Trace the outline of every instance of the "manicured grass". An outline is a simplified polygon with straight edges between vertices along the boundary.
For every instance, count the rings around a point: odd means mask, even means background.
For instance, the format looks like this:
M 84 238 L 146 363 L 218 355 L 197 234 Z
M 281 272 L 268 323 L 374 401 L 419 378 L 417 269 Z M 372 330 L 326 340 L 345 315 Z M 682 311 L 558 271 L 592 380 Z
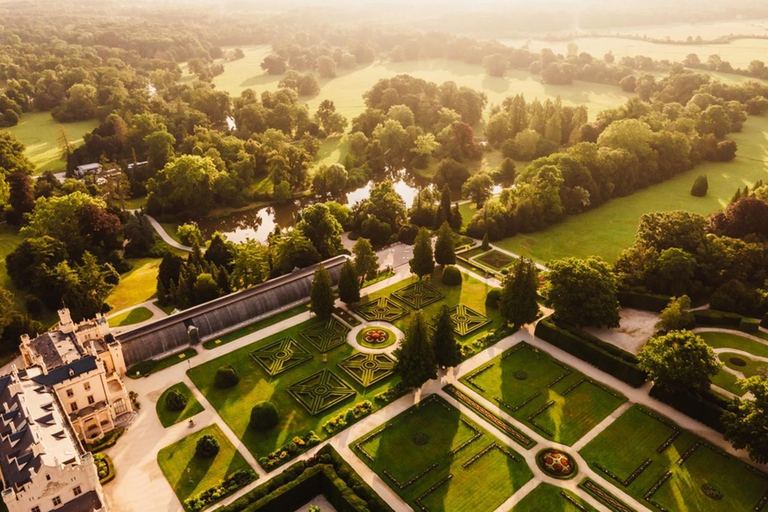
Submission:
M 71 143 L 77 146 L 83 143 L 83 134 L 91 131 L 98 126 L 98 121 L 93 120 L 71 123 L 60 124 L 52 118 L 49 112 L 32 112 L 23 114 L 18 125 L 6 129 L 19 139 L 26 147 L 26 156 L 37 166 L 36 174 L 48 170 L 57 171 L 64 170 L 66 163 L 60 159 L 58 142 L 61 126 L 65 131 Z
M 127 374 L 130 378 L 139 378 L 162 370 L 180 363 L 184 362 L 197 355 L 197 350 L 193 348 L 189 348 L 181 352 L 160 359 L 143 361 L 135 365 L 128 369 Z
M 116 316 L 109 319 L 110 326 L 128 326 L 146 321 L 152 318 L 153 314 L 150 310 L 144 307 L 139 307 Z
M 604 387 L 546 354 L 525 343 L 521 343 L 460 379 L 467 386 L 501 408 L 504 412 L 525 423 L 543 436 L 570 446 L 593 428 L 623 403 L 626 399 L 614 391 Z
M 768 362 L 756 360 L 743 355 L 734 353 L 723 352 L 718 354 L 718 358 L 722 361 L 724 365 L 734 370 L 741 372 L 747 378 L 757 375 L 766 375 L 768 371 Z M 743 366 L 735 365 L 731 358 L 737 358 L 747 364 Z
M 752 184 L 761 179 L 768 181 L 768 116 L 756 117 L 751 116 L 745 124 L 743 132 L 729 135 L 738 145 L 737 159 L 728 163 L 705 163 L 672 179 L 637 192 L 627 197 L 615 199 L 595 209 L 582 214 L 571 216 L 561 223 L 541 232 L 520 235 L 500 241 L 495 244 L 514 253 L 542 262 L 569 256 L 585 257 L 591 255 L 598 255 L 609 261 L 614 261 L 622 249 L 632 245 L 640 218 L 644 213 L 681 209 L 705 215 L 721 209 L 728 204 L 736 189 Z M 706 197 L 698 198 L 690 195 L 690 188 L 695 178 L 701 174 L 707 174 L 709 189 Z
M 241 338 L 249 334 L 253 333 L 287 319 L 304 312 L 309 311 L 309 304 L 305 303 L 293 307 L 257 321 L 213 340 L 209 340 L 203 343 L 204 348 L 210 350 Z
M 768 344 L 761 343 L 757 341 L 747 338 L 736 333 L 714 332 L 699 332 L 698 334 L 711 348 L 730 348 L 742 350 L 761 357 L 768 357 Z
M 160 450 L 157 459 L 163 473 L 179 499 L 183 503 L 187 499 L 218 484 L 228 476 L 238 471 L 250 468 L 246 461 L 230 442 L 218 426 L 214 424 L 171 445 Z M 197 440 L 208 434 L 214 436 L 220 445 L 220 451 L 215 457 L 209 459 L 197 457 L 195 451 Z
M 768 477 L 739 460 L 701 443 L 693 452 L 687 450 L 702 441 L 687 431 L 679 431 L 679 427 L 663 418 L 649 416 L 637 406 L 633 406 L 581 450 L 581 454 L 594 469 L 612 483 L 645 504 L 644 497 L 650 488 L 669 471 L 672 476 L 649 498 L 668 510 L 689 511 L 720 511 L 751 510 L 768 489 Z M 647 460 L 653 461 L 626 487 L 616 482 L 599 469 L 598 464 L 623 480 L 629 477 Z M 705 495 L 700 488 L 706 483 L 715 486 L 723 495 L 722 500 L 713 500 Z M 689 455 L 681 465 L 679 461 L 687 451 Z M 672 443 L 668 443 L 676 433 L 677 428 L 679 433 Z M 658 450 L 666 443 L 667 447 L 659 454 Z
M 164 391 L 156 403 L 156 412 L 162 424 L 165 428 L 180 422 L 197 414 L 205 409 L 196 399 L 187 385 L 182 382 L 174 385 Z M 172 411 L 167 408 L 165 400 L 168 394 L 175 390 L 181 392 L 187 399 L 187 405 L 182 411 Z
M 433 395 L 350 445 L 361 459 L 417 511 L 420 503 L 429 511 L 493 511 L 519 488 L 532 478 L 532 473 L 520 454 L 505 445 L 437 396 Z M 440 486 L 436 485 L 449 476 L 453 476 Z M 403 485 L 420 475 L 411 485 Z M 404 488 L 392 481 L 394 477 Z
M 141 259 L 128 259 L 133 268 L 121 276 L 120 282 L 111 292 L 106 301 L 116 311 L 147 301 L 154 297 L 156 293 L 157 281 L 157 275 L 162 258 L 143 258 Z
M 494 249 L 474 258 L 474 259 L 496 270 L 501 270 L 512 264 L 516 260 L 512 256 Z
M 744 395 L 744 391 L 737 383 L 738 377 L 729 372 L 728 372 L 721 368 L 716 375 L 714 375 L 711 379 L 712 384 L 720 387 L 738 396 Z
M 542 483 L 521 500 L 518 504 L 514 505 L 510 512 L 584 512 L 585 510 L 589 512 L 595 511 L 595 509 L 582 499 L 572 492 L 546 483 Z M 572 503 L 569 498 L 575 501 L 582 509 Z
M 387 378 L 364 389 L 336 365 L 356 352 L 347 342 L 325 353 L 326 362 L 314 346 L 302 337 L 301 333 L 317 323 L 314 319 L 288 329 L 191 369 L 188 373 L 196 386 L 255 457 L 259 459 L 284 446 L 296 436 L 302 436 L 313 430 L 321 438 L 327 437 L 322 425 L 339 413 L 364 400 L 369 400 L 376 410 L 380 405 L 373 399 L 375 395 L 396 384 L 398 377 Z M 313 416 L 287 391 L 287 387 L 327 369 L 353 389 L 356 394 Z M 312 356 L 308 360 L 272 377 L 250 355 L 253 351 L 285 338 L 292 338 L 299 347 Z M 248 426 L 251 408 L 259 401 L 271 401 L 279 411 L 280 423 L 269 431 L 256 431 Z M 216 387 L 214 381 L 216 370 L 223 365 L 231 365 L 237 370 L 241 380 L 235 387 L 226 389 Z

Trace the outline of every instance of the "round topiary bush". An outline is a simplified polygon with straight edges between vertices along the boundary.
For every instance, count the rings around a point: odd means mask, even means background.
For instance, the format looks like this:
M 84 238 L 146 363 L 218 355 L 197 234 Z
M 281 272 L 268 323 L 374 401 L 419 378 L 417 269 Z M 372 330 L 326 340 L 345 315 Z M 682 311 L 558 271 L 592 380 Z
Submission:
M 690 192 L 692 196 L 699 197 L 703 197 L 707 195 L 708 187 L 708 181 L 706 175 L 701 175 L 696 178 L 693 184 Z
M 446 266 L 443 271 L 442 276 L 442 280 L 443 284 L 453 286 L 460 285 L 462 281 L 461 271 L 455 266 Z
M 240 378 L 236 370 L 232 366 L 226 365 L 228 366 L 222 366 L 218 368 L 215 377 L 215 383 L 216 387 L 221 388 L 228 388 L 234 386 L 239 383 Z
M 491 289 L 487 294 L 485 303 L 487 307 L 497 309 L 501 294 L 500 290 L 496 289 Z
M 262 431 L 272 429 L 278 424 L 279 418 L 278 412 L 275 406 L 271 402 L 263 401 L 256 404 L 252 409 L 250 419 L 250 424 L 253 429 Z
M 218 442 L 215 437 L 209 434 L 207 434 L 198 439 L 195 452 L 197 456 L 205 458 L 213 458 L 218 454 L 220 447 Z
M 178 390 L 172 390 L 166 395 L 165 400 L 166 408 L 171 411 L 182 411 L 187 405 L 187 397 L 182 393 Z

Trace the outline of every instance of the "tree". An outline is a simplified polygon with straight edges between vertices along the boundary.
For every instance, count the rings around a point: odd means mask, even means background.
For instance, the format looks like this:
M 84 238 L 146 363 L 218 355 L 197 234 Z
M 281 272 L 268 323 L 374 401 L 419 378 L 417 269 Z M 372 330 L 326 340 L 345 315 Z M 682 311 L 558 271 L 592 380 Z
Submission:
M 272 275 L 280 275 L 288 273 L 292 271 L 296 268 L 303 268 L 320 261 L 321 257 L 318 251 L 309 239 L 299 229 L 295 229 L 289 231 L 274 238 L 270 248 L 270 256 L 272 263 Z
M 461 361 L 461 352 L 455 336 L 454 325 L 449 306 L 443 305 L 433 319 L 432 323 L 435 327 L 432 336 L 432 344 L 437 365 L 444 368 L 457 366 Z
M 506 55 L 500 53 L 488 55 L 483 58 L 483 66 L 488 74 L 489 75 L 495 77 L 502 77 L 509 67 L 509 61 Z
M 522 257 L 514 265 L 504 282 L 499 301 L 499 309 L 502 316 L 509 323 L 517 327 L 533 322 L 539 314 L 538 295 L 538 271 L 533 262 Z
M 698 335 L 686 330 L 681 331 L 672 331 L 666 334 L 650 338 L 638 355 L 639 367 L 647 372 L 654 385 L 666 391 L 677 392 L 689 390 L 700 391 L 707 391 L 710 386 L 710 378 L 718 372 L 721 366 L 712 350 Z
M 147 188 L 149 192 L 148 201 L 148 210 L 152 213 L 171 213 L 177 215 L 189 214 L 194 215 L 204 215 L 215 205 L 215 183 L 223 174 L 218 170 L 210 157 L 204 157 L 193 155 L 184 155 L 169 163 L 156 176 L 148 181 Z
M 339 296 L 342 301 L 347 304 L 352 304 L 358 302 L 360 299 L 360 282 L 354 265 L 351 260 L 347 260 L 342 267 L 339 278 Z
M 268 401 L 261 401 L 254 405 L 251 411 L 250 418 L 250 427 L 256 430 L 261 431 L 272 429 L 278 424 L 279 420 L 278 412 L 274 404 Z
M 231 276 L 232 283 L 235 288 L 246 288 L 265 281 L 269 278 L 269 251 L 267 245 L 258 241 L 249 239 L 237 245 L 233 263 L 233 268 Z
M 455 264 L 456 260 L 453 241 L 453 231 L 446 221 L 444 222 L 438 231 L 436 243 L 435 242 L 434 254 L 435 262 L 442 266 Z
M 165 402 L 166 408 L 170 411 L 181 411 L 185 409 L 187 405 L 187 398 L 182 392 L 177 389 L 173 389 L 167 394 L 165 398 Z
M 211 238 L 210 243 L 204 255 L 204 260 L 222 268 L 226 268 L 228 271 L 233 269 L 234 248 L 232 244 L 227 242 L 221 233 L 215 232 Z
M 424 228 L 420 228 L 416 238 L 413 250 L 413 257 L 409 262 L 411 272 L 416 275 L 421 279 L 425 276 L 429 275 L 433 272 L 435 263 L 433 256 L 431 237 L 429 231 Z
M 429 339 L 426 322 L 421 311 L 417 311 L 407 329 L 402 344 L 395 352 L 397 360 L 396 369 L 400 375 L 403 383 L 406 387 L 413 388 L 419 387 L 427 381 L 436 377 L 436 369 L 437 365 L 434 348 Z
M 339 196 L 347 186 L 348 178 L 348 173 L 344 166 L 340 164 L 333 164 L 329 166 L 322 165 L 315 171 L 312 181 L 312 192 L 317 195 L 325 196 L 329 195 L 334 196 Z
M 213 458 L 219 453 L 220 449 L 219 443 L 213 435 L 207 434 L 199 438 L 196 444 L 196 448 L 195 452 L 196 456 L 203 458 Z
M 486 231 L 482 239 L 481 246 L 482 251 L 486 251 L 490 250 L 490 244 L 488 232 Z
M 620 307 L 617 297 L 617 283 L 609 265 L 600 258 L 593 257 L 582 259 L 570 257 L 551 262 L 543 295 L 555 312 L 556 317 L 566 323 L 578 326 L 597 326 L 618 327 L 620 319 Z
M 320 77 L 325 78 L 332 78 L 336 77 L 337 69 L 336 63 L 331 57 L 327 56 L 321 56 L 316 60 L 317 71 Z
M 370 241 L 365 238 L 359 238 L 353 247 L 354 260 L 356 272 L 359 277 L 361 285 L 367 279 L 372 279 L 377 276 L 379 265 L 378 256 L 371 246 Z
M 194 304 L 202 304 L 218 298 L 222 292 L 211 273 L 202 273 L 196 276 L 193 288 L 193 294 Z
M 458 228 L 453 218 L 453 212 L 451 206 L 451 189 L 449 184 L 445 184 L 441 191 L 441 195 L 437 213 L 437 221 L 435 224 L 438 226 L 442 225 L 442 222 L 447 222 L 455 229 L 460 229 L 460 223 Z
M 216 372 L 214 382 L 217 388 L 223 389 L 232 387 L 239 383 L 240 377 L 235 368 L 230 365 L 223 365 L 218 368 Z
M 149 164 L 152 169 L 162 169 L 166 164 L 172 160 L 175 154 L 174 147 L 176 140 L 174 136 L 164 130 L 159 130 L 149 134 L 144 137 L 144 144 L 147 149 L 147 156 Z
M 332 285 L 331 277 L 329 273 L 321 263 L 315 270 L 310 294 L 312 310 L 319 318 L 324 319 L 330 318 L 334 310 L 334 295 Z
M 447 186 L 451 189 L 461 189 L 465 182 L 470 179 L 470 174 L 466 166 L 452 158 L 446 158 L 440 162 L 433 178 L 433 182 L 440 188 Z
M 696 197 L 702 197 L 706 196 L 708 189 L 708 181 L 706 175 L 699 175 L 694 182 L 691 189 L 690 194 Z
M 493 180 L 487 173 L 479 173 L 468 179 L 462 186 L 462 194 L 472 199 L 476 204 L 478 209 L 482 208 L 486 200 L 491 197 L 493 186 Z
M 326 99 L 321 102 L 314 117 L 315 122 L 320 126 L 324 135 L 327 136 L 338 133 L 342 133 L 346 127 L 347 123 L 347 119 L 340 113 L 336 109 L 334 102 L 331 100 Z
M 287 65 L 284 59 L 278 55 L 274 54 L 270 54 L 264 58 L 260 66 L 264 70 L 271 75 L 277 75 L 285 73 L 287 69 Z
M 660 317 L 654 328 L 663 333 L 667 333 L 671 331 L 677 331 L 690 328 L 695 324 L 695 317 L 690 311 L 691 304 L 690 299 L 686 294 L 678 298 L 672 297 L 666 308 L 661 312 Z
M 734 408 L 724 414 L 723 419 L 726 428 L 725 438 L 731 442 L 734 448 L 739 449 L 745 448 L 751 459 L 756 462 L 762 464 L 768 462 L 768 437 L 764 435 L 768 428 L 768 381 L 763 375 L 757 375 L 738 381 L 741 388 L 752 398 L 737 400 Z
M 337 255 L 342 247 L 341 236 L 343 229 L 331 212 L 327 205 L 323 203 L 316 203 L 303 209 L 300 214 L 300 220 L 295 227 L 310 240 L 319 253 L 322 259 L 326 259 Z
M 33 211 L 35 200 L 32 181 L 28 174 L 20 171 L 17 171 L 7 176 L 6 180 L 9 187 L 9 204 L 11 208 L 6 214 L 6 218 L 9 223 L 17 225 L 21 223 L 24 215 Z

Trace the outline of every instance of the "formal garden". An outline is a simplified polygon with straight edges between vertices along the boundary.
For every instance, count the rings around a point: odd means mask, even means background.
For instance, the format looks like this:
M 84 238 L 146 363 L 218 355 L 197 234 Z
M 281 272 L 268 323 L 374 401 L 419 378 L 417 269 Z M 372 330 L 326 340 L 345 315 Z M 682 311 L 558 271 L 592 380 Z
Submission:
M 626 401 L 624 397 L 612 389 L 589 378 L 528 344 L 522 342 L 461 378 L 462 383 L 502 409 L 506 413 L 530 427 L 543 437 L 568 445 L 572 444 L 582 437 Z
M 715 331 L 705 332 L 696 332 L 715 352 L 718 358 L 724 364 L 716 375 L 712 377 L 712 384 L 737 396 L 743 396 L 745 391 L 738 383 L 739 378 L 746 378 L 756 375 L 768 375 L 768 344 L 743 336 L 737 331 L 729 332 Z M 763 332 L 754 333 L 759 337 L 765 337 Z
M 161 395 L 156 404 L 156 412 L 163 427 L 168 427 L 191 417 L 203 411 L 203 407 L 194 396 L 186 384 L 182 383 L 178 383 L 169 388 Z
M 541 483 L 508 512 L 593 512 L 596 510 L 581 498 L 576 495 L 572 492 L 549 484 Z

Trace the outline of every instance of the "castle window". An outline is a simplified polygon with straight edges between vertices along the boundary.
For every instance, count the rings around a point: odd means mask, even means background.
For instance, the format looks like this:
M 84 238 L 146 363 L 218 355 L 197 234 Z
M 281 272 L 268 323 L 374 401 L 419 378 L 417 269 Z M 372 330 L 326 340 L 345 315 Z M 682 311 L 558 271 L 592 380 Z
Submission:
M 90 394 L 87 398 L 88 404 L 93 404 L 95 401 L 93 396 L 91 395 Z
M 54 506 L 58 506 L 61 505 L 62 501 L 61 501 L 60 497 L 57 496 L 53 498 L 53 504 Z
M 40 507 L 38 506 L 36 506 L 31 509 L 31 512 L 41 512 Z
M 84 383 L 84 387 L 85 391 L 87 391 L 91 389 L 91 386 L 89 382 L 85 382 L 87 383 Z
M 73 397 L 74 395 L 74 393 L 72 389 L 67 389 L 66 393 L 67 397 Z
M 46 474 L 46 480 L 49 481 L 51 480 L 51 476 L 50 474 Z
M 76 486 L 73 490 L 74 496 L 78 496 L 83 493 L 80 486 Z
M 76 412 L 78 409 L 77 403 L 76 402 L 72 402 L 70 405 L 71 409 L 72 412 Z

